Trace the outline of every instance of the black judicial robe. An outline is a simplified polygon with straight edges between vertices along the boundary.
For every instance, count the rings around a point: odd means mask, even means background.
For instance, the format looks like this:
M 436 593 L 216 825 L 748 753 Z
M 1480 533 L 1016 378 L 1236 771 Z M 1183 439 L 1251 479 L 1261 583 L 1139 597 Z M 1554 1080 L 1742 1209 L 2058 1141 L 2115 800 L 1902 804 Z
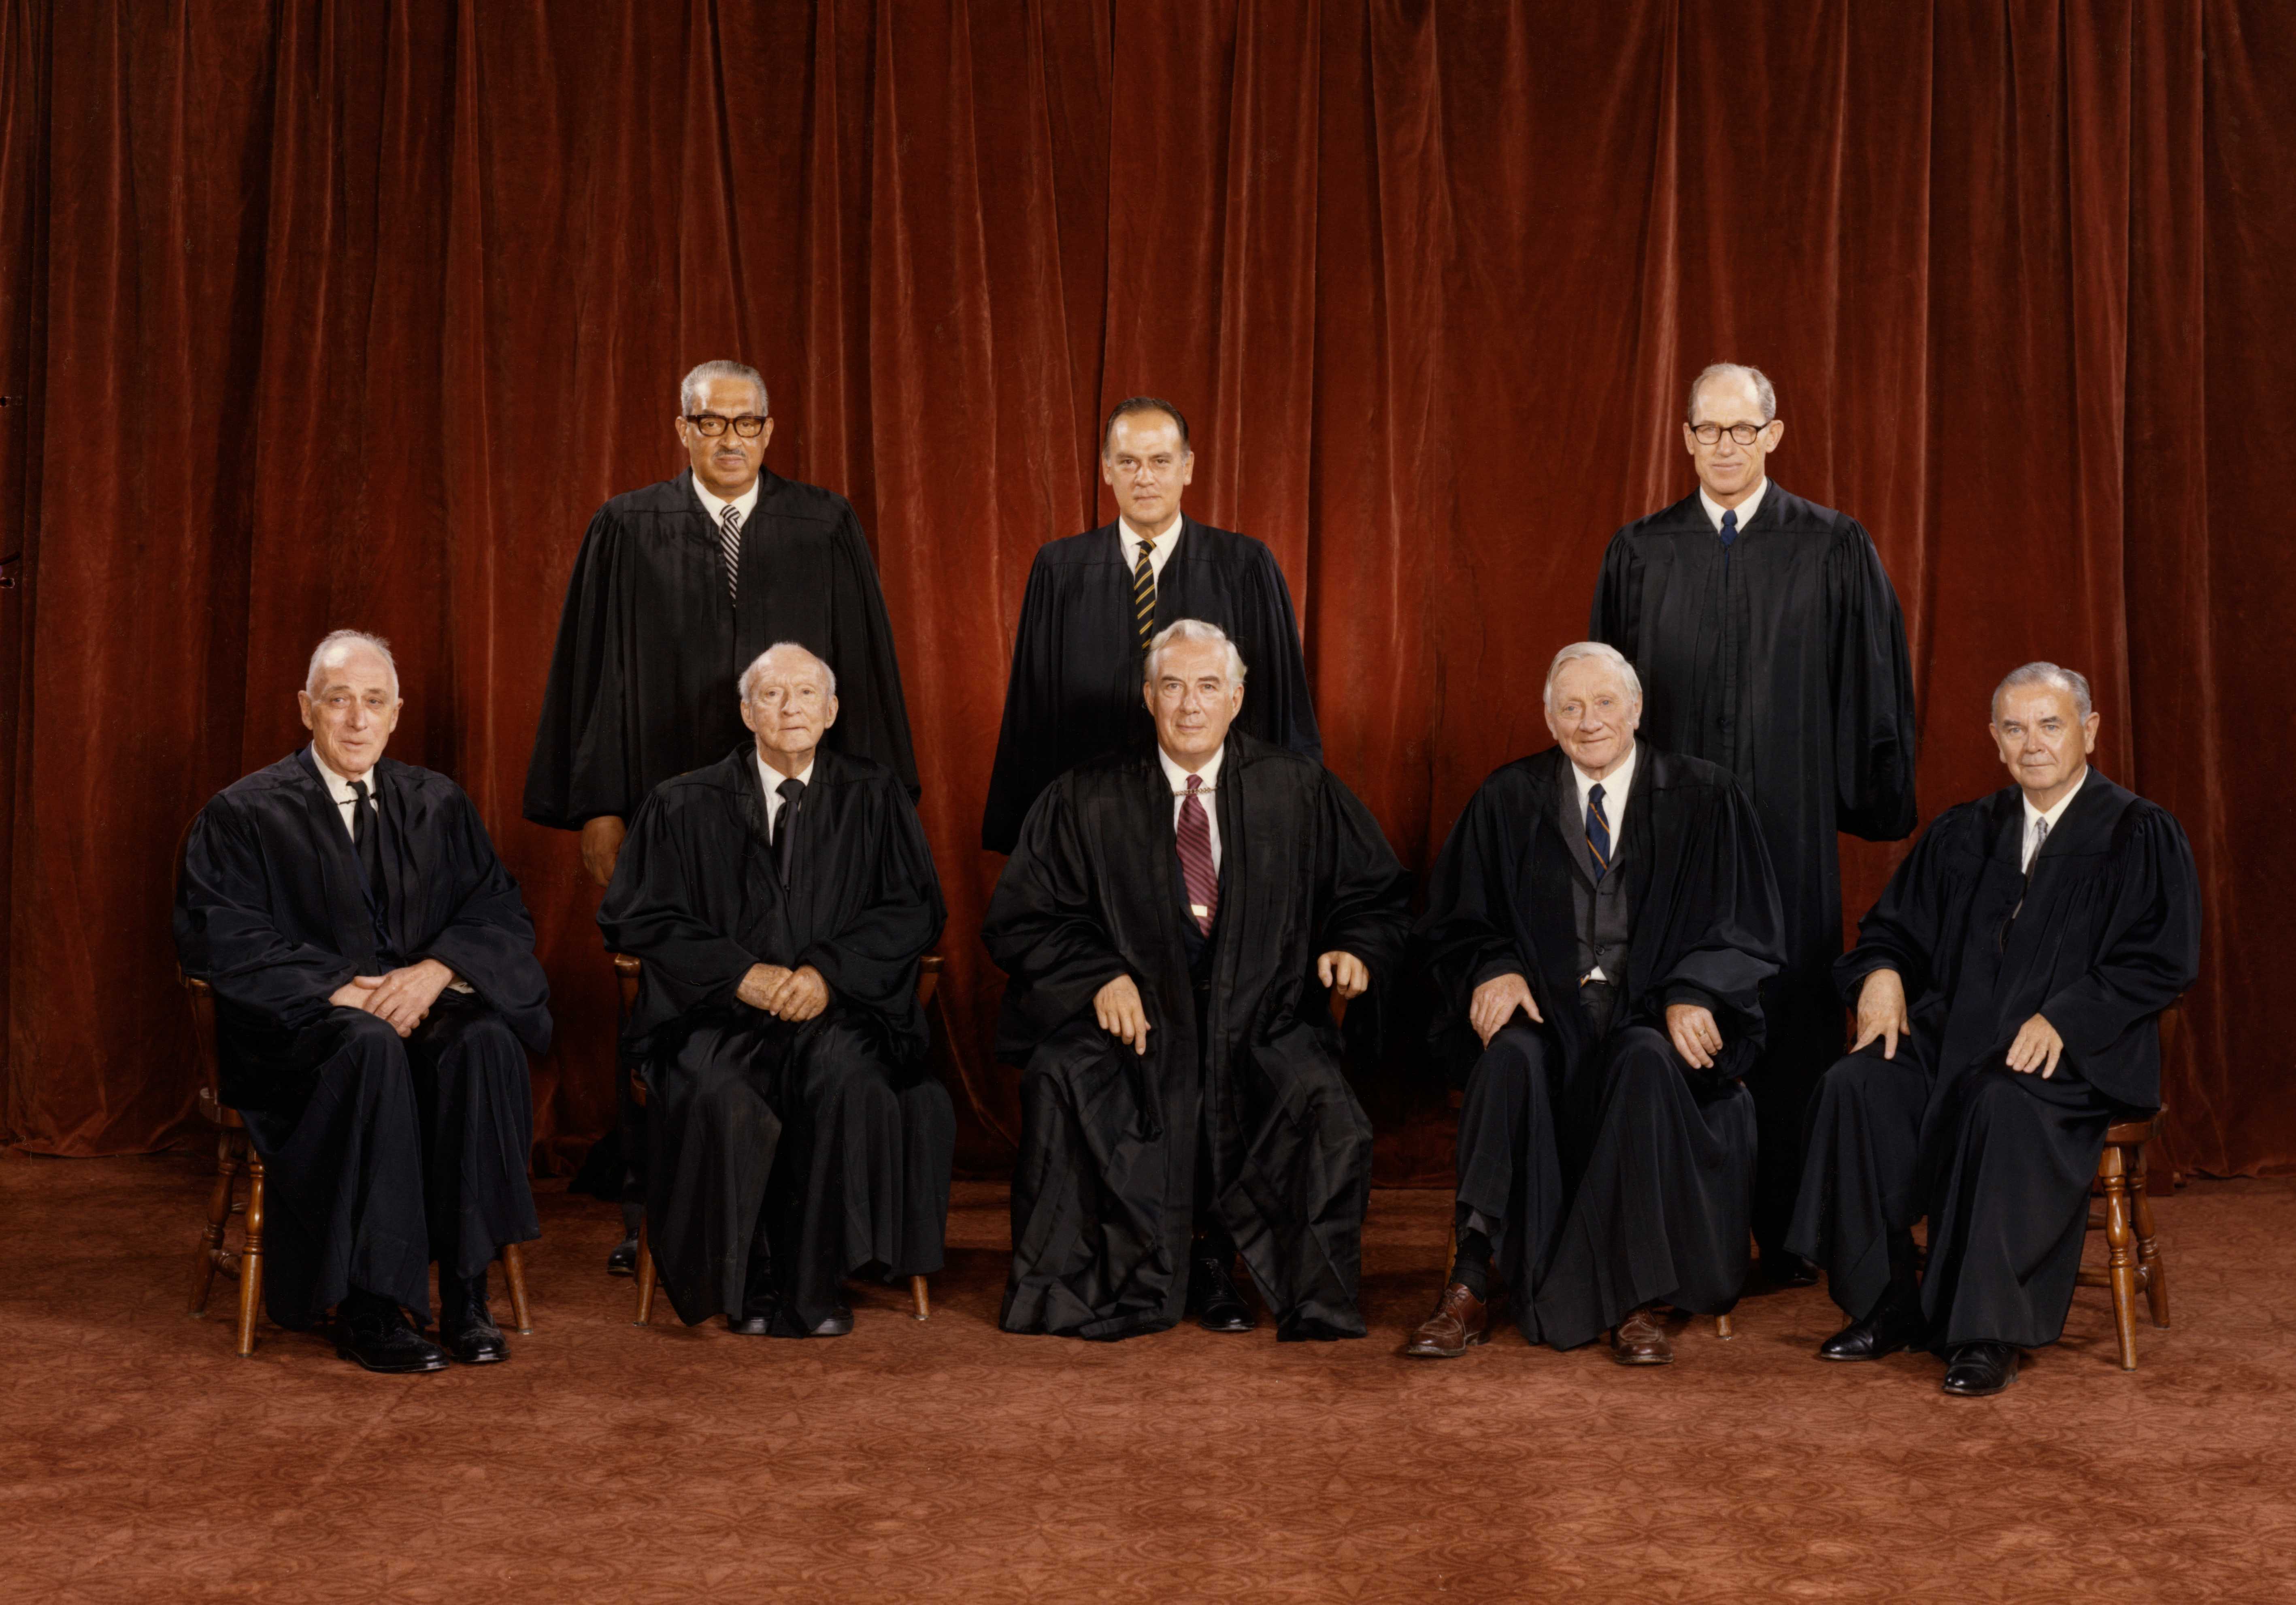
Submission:
M 1841 1018 L 1829 973 L 1842 947 L 1837 831 L 1871 840 L 1901 840 L 1916 824 L 1913 684 L 1901 609 L 1872 540 L 1854 518 L 1798 497 L 1772 480 L 1752 520 L 1726 553 L 1695 493 L 1616 532 L 1605 553 L 1592 602 L 1589 637 L 1618 648 L 1636 667 L 1645 693 L 1640 735 L 1653 746 L 1716 763 L 1745 785 L 1767 841 L 1785 917 L 1783 970 L 1769 989 L 1769 1052 L 1750 1082 L 1762 1111 L 1765 1151 L 1757 1233 L 1774 1243 L 1798 1181 L 1798 1136 L 1808 1086 L 1841 1050 Z
M 1410 883 L 1367 809 L 1318 762 L 1232 730 L 1216 791 L 1224 881 L 1201 1018 L 1185 938 L 1170 788 L 1152 744 L 1100 757 L 1058 778 L 1037 802 L 985 914 L 983 944 L 1009 977 L 996 1043 L 1001 1057 L 1025 1067 L 1023 1150 L 1013 1176 L 1013 1270 L 1002 1319 L 1005 1329 L 1109 1339 L 1167 1329 L 1182 1318 L 1196 1200 L 1208 1198 L 1276 1318 L 1279 1337 L 1362 1335 L 1357 1298 L 1371 1128 L 1339 1070 L 1341 1044 L 1316 968 L 1322 953 L 1342 949 L 1365 962 L 1372 986 L 1349 1019 L 1369 1020 L 1398 977 Z M 1135 979 L 1152 1028 L 1144 1057 L 1099 1028 L 1091 1008 L 1095 993 L 1120 974 Z M 1213 1174 L 1197 1176 L 1200 1140 Z
M 2173 815 L 2091 769 L 2035 860 L 2030 888 L 2020 865 L 2025 824 L 2020 789 L 2013 785 L 1939 815 L 1897 871 L 1836 970 L 1843 997 L 1853 1003 L 1868 974 L 1890 967 L 1902 978 L 1912 1029 L 1889 1061 L 1878 1044 L 1837 1065 L 1814 1112 L 1809 1159 L 1790 1242 L 1827 1268 L 1834 1298 L 1862 1317 L 1877 1302 L 1889 1277 L 1885 1235 L 1928 1216 L 1931 1245 L 1923 1297 L 1939 1347 L 1983 1339 L 2034 1347 L 2058 1336 L 2071 1294 L 2103 1129 L 2117 1110 L 2152 1110 L 2161 1104 L 2158 1017 L 2197 977 L 2201 894 L 2188 842 Z M 2003 1058 L 2024 1021 L 2044 1016 L 2065 1044 L 2054 1076 L 2009 1072 Z M 1883 1105 L 1852 1127 L 1837 1118 L 1835 1082 L 1851 1075 L 1872 1079 Z M 1986 1130 L 2013 1132 L 2020 1146 L 1986 1148 Z M 1987 1102 L 2013 1098 L 2014 1124 Z
M 607 946 L 644 961 L 639 998 L 625 1027 L 625 1047 L 644 1065 L 658 1106 L 650 1110 L 649 1239 L 674 1305 L 688 1322 L 738 1310 L 756 1224 L 770 1183 L 784 1192 L 768 1225 L 776 1281 L 807 1331 L 830 1314 L 841 1277 L 869 1264 L 902 1275 L 932 1273 L 941 1263 L 955 1118 L 945 1089 L 924 1073 L 929 1029 L 916 995 L 920 957 L 939 939 L 946 911 L 922 827 L 904 787 L 886 766 L 821 749 L 800 807 L 791 886 L 782 885 L 767 840 L 767 812 L 753 743 L 658 788 L 635 822 L 597 917 Z M 737 987 L 756 963 L 815 967 L 830 988 L 830 1004 L 809 1022 L 784 1023 L 738 1002 Z M 711 1128 L 713 1113 L 690 1098 L 695 1081 L 721 1082 L 736 1074 L 750 1077 L 765 1108 L 749 1102 L 750 1142 Z
M 1000 734 L 984 815 L 981 843 L 989 851 L 1011 854 L 1030 807 L 1054 778 L 1087 759 L 1152 738 L 1152 723 L 1144 704 L 1142 658 L 1132 607 L 1133 570 L 1122 557 L 1119 524 L 1111 524 L 1040 547 L 1033 561 L 1019 620 Z M 1321 742 L 1289 588 L 1270 549 L 1255 539 L 1183 517 L 1182 531 L 1158 579 L 1155 619 L 1158 629 L 1184 618 L 1218 625 L 1234 641 L 1247 667 L 1247 689 L 1237 727 L 1248 734 L 1321 761 Z
M 529 916 L 468 797 L 448 777 L 384 757 L 373 767 L 385 889 L 379 922 L 348 831 L 306 749 L 239 781 L 209 801 L 188 833 L 173 923 L 182 967 L 214 989 L 221 1094 L 268 1151 L 273 1218 L 266 1292 L 275 1320 L 302 1327 L 341 1298 L 346 1275 L 419 1313 L 428 1310 L 428 1262 L 447 1232 L 436 1219 L 426 1232 L 423 1197 L 373 1197 L 420 1172 L 361 1176 L 399 1158 L 420 1167 L 414 1130 L 299 1126 L 299 1116 L 321 1092 L 350 1106 L 340 1081 L 362 1056 L 392 1058 L 396 1035 L 373 1017 L 328 1002 L 349 979 L 435 958 L 473 988 L 481 1009 L 446 992 L 405 1051 L 456 1057 L 454 1044 L 432 1042 L 492 1016 L 491 1080 L 455 1118 L 472 1128 L 451 1134 L 461 1142 L 459 1274 L 477 1274 L 500 1244 L 538 1236 L 526 1177 L 531 1114 L 523 1052 L 546 1052 L 554 1030 Z M 367 1241 L 387 1229 L 390 1249 Z
M 743 530 L 737 604 L 728 597 L 718 529 L 701 507 L 691 472 L 610 499 L 592 519 L 569 584 L 526 784 L 524 817 L 554 828 L 576 830 L 600 815 L 630 818 L 660 782 L 708 764 L 748 735 L 738 717 L 738 674 L 773 643 L 793 640 L 820 656 L 837 675 L 840 717 L 826 736 L 828 749 L 887 764 L 915 797 L 916 772 L 895 647 L 873 562 L 851 506 L 835 493 L 762 471 L 758 502 Z
M 1584 831 L 1559 799 L 1577 797 L 1559 746 L 1497 768 L 1470 799 L 1431 870 L 1416 944 L 1433 993 L 1432 1047 L 1456 1071 L 1483 1052 L 1467 1018 L 1474 987 L 1509 970 L 1523 974 L 1544 1017 L 1554 1153 L 1523 1156 L 1516 1168 L 1526 1183 L 1492 1209 L 1513 1208 L 1503 1259 L 1525 1336 L 1566 1347 L 1591 1339 L 1641 1299 L 1628 1297 L 1618 1310 L 1603 1308 L 1612 1266 L 1554 1258 L 1572 1212 L 1629 1216 L 1648 1200 L 1625 1198 L 1636 1178 L 1591 1173 L 1618 1043 L 1640 1028 L 1664 1034 L 1664 1009 L 1671 1003 L 1699 1003 L 1713 1011 L 1725 1042 L 1712 1070 L 1696 1070 L 1664 1051 L 1702 1108 L 1743 1093 L 1732 1085 L 1755 1063 L 1766 1042 L 1761 987 L 1776 970 L 1784 945 L 1777 894 L 1764 839 L 1741 786 L 1713 765 L 1641 744 L 1619 835 L 1616 872 L 1624 876 L 1632 923 L 1626 976 L 1619 982 L 1607 1036 L 1598 1040 L 1580 1003 L 1573 858 L 1565 832 Z M 1735 1258 L 1742 1274 L 1746 1169 L 1737 1168 L 1718 1206 L 1737 1220 Z M 1677 1187 L 1641 1191 L 1690 1193 L 1691 1158 Z M 1736 1294 L 1734 1281 L 1711 1300 L 1725 1309 Z M 1713 1117 L 1726 1135 L 1734 1132 L 1726 1110 Z

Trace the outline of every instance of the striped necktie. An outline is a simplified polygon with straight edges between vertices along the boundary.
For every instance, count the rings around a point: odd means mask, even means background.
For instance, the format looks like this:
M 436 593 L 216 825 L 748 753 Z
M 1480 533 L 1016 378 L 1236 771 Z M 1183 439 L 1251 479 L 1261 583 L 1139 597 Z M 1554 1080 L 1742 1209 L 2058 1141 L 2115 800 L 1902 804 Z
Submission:
M 1191 774 L 1186 780 L 1186 792 L 1177 818 L 1177 845 L 1191 912 L 1203 935 L 1210 935 L 1219 905 L 1218 873 L 1213 862 L 1208 817 L 1201 797 L 1201 775 Z
M 1603 789 L 1600 782 L 1591 787 L 1586 823 L 1586 839 L 1594 861 L 1595 880 L 1599 881 L 1607 872 L 1611 855 L 1611 835 L 1603 807 Z
M 726 571 L 729 597 L 738 600 L 738 576 L 741 545 L 742 514 L 737 507 L 728 504 L 721 513 L 721 548 Z
M 1152 542 L 1143 537 L 1134 575 L 1133 600 L 1138 644 L 1144 651 L 1153 634 L 1156 600 L 1156 582 L 1152 560 Z

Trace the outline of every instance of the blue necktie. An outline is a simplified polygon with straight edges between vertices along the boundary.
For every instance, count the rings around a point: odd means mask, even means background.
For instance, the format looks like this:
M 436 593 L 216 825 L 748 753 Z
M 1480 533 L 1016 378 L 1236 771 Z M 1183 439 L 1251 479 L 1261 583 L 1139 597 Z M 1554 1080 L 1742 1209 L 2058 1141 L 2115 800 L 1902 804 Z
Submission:
M 1606 872 L 1611 854 L 1611 837 L 1603 808 L 1603 788 L 1598 782 L 1590 790 L 1586 825 L 1586 838 L 1595 863 L 1595 879 L 1599 881 Z
M 1733 546 L 1739 532 L 1737 516 L 1734 509 L 1724 512 L 1720 521 L 1719 538 L 1726 550 Z

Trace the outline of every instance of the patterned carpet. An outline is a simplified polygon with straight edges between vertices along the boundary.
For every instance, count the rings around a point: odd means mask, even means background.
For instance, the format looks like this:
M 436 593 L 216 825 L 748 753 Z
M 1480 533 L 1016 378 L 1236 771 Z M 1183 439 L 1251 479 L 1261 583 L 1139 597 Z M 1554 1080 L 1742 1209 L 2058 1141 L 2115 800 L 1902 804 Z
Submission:
M 934 1319 L 914 1323 L 891 1289 L 865 1293 L 851 1338 L 800 1344 L 631 1323 L 631 1285 L 600 1273 L 614 1226 L 596 1206 L 549 1191 L 529 1264 L 537 1329 L 505 1367 L 401 1380 L 356 1372 L 319 1339 L 266 1328 L 252 1360 L 232 1355 L 226 1283 L 205 1322 L 182 1314 L 205 1166 L 186 1154 L 110 1162 L 0 1157 L 10 1262 L 1 1282 L 12 1361 L 0 1424 L 0 1590 L 12 1601 L 550 1601 L 791 1600 L 2283 1601 L 2296 1597 L 2296 1182 L 2198 1183 L 2159 1206 L 2172 1269 L 2176 1329 L 2140 1328 L 2142 1370 L 2117 1371 L 2104 1294 L 2079 1294 L 2065 1343 L 2029 1359 L 2020 1385 L 1991 1402 L 1947 1400 L 1926 1357 L 1829 1368 L 1807 1357 L 1833 1318 L 1818 1290 L 1748 1300 L 1731 1344 L 1690 1330 L 1670 1370 L 1622 1372 L 1595 1349 L 1557 1356 L 1509 1337 L 1455 1363 L 1406 1363 L 1393 1352 L 1435 1291 L 1445 1195 L 1380 1192 L 1370 1217 L 1366 1342 L 1302 1347 L 1186 1330 L 1110 1347 L 996 1333 L 1004 1230 L 1001 1189 L 962 1185 Z

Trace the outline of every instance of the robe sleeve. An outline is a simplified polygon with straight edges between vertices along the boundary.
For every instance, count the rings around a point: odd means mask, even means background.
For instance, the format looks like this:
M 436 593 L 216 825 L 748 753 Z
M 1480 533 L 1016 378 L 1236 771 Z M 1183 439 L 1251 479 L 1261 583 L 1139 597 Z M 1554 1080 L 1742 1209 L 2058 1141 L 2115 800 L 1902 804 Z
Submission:
M 1614 647 L 1631 662 L 1637 660 L 1639 645 L 1636 626 L 1639 617 L 1640 567 L 1623 532 L 1613 536 L 1603 554 L 1590 609 L 1588 639 Z
M 1058 675 L 1059 605 L 1051 569 L 1039 553 L 1030 570 L 1017 626 L 998 741 L 984 810 L 981 836 L 984 850 L 1008 855 L 1014 851 L 1029 811 L 1052 777 L 1046 766 L 1054 761 L 1058 745 L 1049 738 L 1059 712 L 1054 689 Z
M 532 1053 L 546 1052 L 553 1035 L 546 976 L 536 954 L 534 928 L 515 881 L 501 862 L 468 795 L 456 789 L 445 827 L 455 839 L 441 845 L 443 858 L 451 856 L 464 889 L 447 921 L 414 956 L 443 962 L 498 1012 Z
M 1868 840 L 1899 840 L 1911 834 L 1916 823 L 1915 779 L 1916 741 L 1912 674 L 1901 608 L 1874 543 L 1853 520 L 1838 536 L 1828 555 L 1830 667 L 1833 697 L 1833 749 L 1839 830 Z
M 939 937 L 947 914 L 932 860 L 916 812 L 895 780 L 886 779 L 876 808 L 878 828 L 869 848 L 876 873 L 873 897 L 837 933 L 808 946 L 798 956 L 798 965 L 810 964 L 820 973 L 835 998 L 889 1019 L 905 1019 L 915 995 L 918 959 Z
M 1440 1060 L 1456 1069 L 1481 1050 L 1466 1020 L 1472 992 L 1483 982 L 1510 971 L 1522 975 L 1536 995 L 1542 990 L 1535 959 L 1516 938 L 1512 898 L 1513 851 L 1496 775 L 1479 788 L 1453 827 L 1427 878 L 1425 908 L 1414 930 L 1414 946 L 1425 983 L 1429 1046 Z
M 1347 1016 L 1349 1036 L 1372 1052 L 1397 1011 L 1398 986 L 1409 931 L 1410 876 L 1396 857 L 1373 815 L 1338 777 L 1324 770 L 1321 779 L 1322 834 L 1328 846 L 1315 954 L 1336 950 L 1351 954 L 1367 967 L 1371 985 L 1352 1004 Z
M 226 793 L 211 800 L 199 815 L 186 842 L 174 921 L 180 963 L 186 975 L 207 980 L 222 1003 L 289 1033 L 317 1022 L 333 1007 L 329 998 L 357 972 L 354 964 L 335 951 L 295 940 L 277 928 L 266 893 L 268 874 L 254 820 L 239 800 Z
M 2108 1093 L 2137 1103 L 2151 1103 L 2158 1093 L 2100 1073 L 2100 1065 L 2118 1064 L 2126 1055 L 2112 1052 L 2133 1031 L 2146 1027 L 2194 982 L 2198 973 L 2201 903 L 2197 874 L 2188 841 L 2177 821 L 2163 809 L 2139 803 L 2140 815 L 2118 849 L 2120 876 L 2094 962 L 2086 972 L 2052 995 L 2038 1011 L 2061 1035 L 2075 1067 Z
M 893 771 L 914 802 L 920 789 L 897 651 L 876 568 L 855 514 L 848 504 L 832 542 L 832 651 L 845 671 L 840 675 L 840 744 L 845 751 L 880 762 Z
M 552 828 L 578 831 L 592 816 L 629 817 L 641 800 L 634 758 L 621 726 L 622 711 L 631 690 L 624 653 L 632 634 L 623 576 L 619 572 L 627 537 L 618 520 L 602 507 L 586 534 L 567 589 L 521 807 L 525 818 Z
M 1939 961 L 1947 938 L 1947 911 L 1951 905 L 1952 842 L 1971 823 L 1966 804 L 1940 816 L 1927 829 L 1906 858 L 1900 863 L 1870 911 L 1859 921 L 1857 942 L 1834 965 L 1834 979 L 1844 1003 L 1854 1008 L 1866 976 L 1887 968 L 1898 973 L 1911 1013 L 1919 1010 L 1924 1000 L 1940 999 L 1945 977 Z
M 982 940 L 992 959 L 1010 977 L 998 1036 L 999 1054 L 1021 1063 L 1033 1047 L 1089 1007 L 1096 991 L 1128 970 L 1100 919 L 1095 875 L 1062 779 L 1047 789 L 1030 811 L 983 917 Z
M 657 793 L 638 811 L 596 916 L 608 950 L 635 955 L 644 964 L 639 1004 L 627 1028 L 630 1041 L 641 1052 L 653 1030 L 698 1007 L 732 1007 L 741 982 L 759 959 L 739 943 L 712 929 L 692 912 L 701 905 L 696 892 L 704 875 L 740 873 L 739 866 L 706 863 L 685 810 Z
M 1723 1019 L 1726 1059 L 1717 1063 L 1716 1074 L 1724 1080 L 1743 1074 L 1765 1036 L 1759 993 L 1761 983 L 1779 971 L 1784 956 L 1784 920 L 1774 868 L 1751 799 L 1738 782 L 1726 778 L 1716 787 L 1701 836 L 1675 847 L 1693 872 L 1688 892 L 1699 918 L 1695 932 L 1686 932 L 1652 987 L 1660 1004 L 1689 1001 L 1709 1007 Z M 1637 921 L 1636 939 L 1644 939 L 1644 921 Z
M 1251 732 L 1269 742 L 1321 762 L 1323 750 L 1298 625 L 1287 584 L 1271 550 L 1259 543 L 1250 571 L 1250 593 L 1239 602 L 1248 612 L 1251 639 L 1248 646 L 1246 708 L 1257 707 Z

